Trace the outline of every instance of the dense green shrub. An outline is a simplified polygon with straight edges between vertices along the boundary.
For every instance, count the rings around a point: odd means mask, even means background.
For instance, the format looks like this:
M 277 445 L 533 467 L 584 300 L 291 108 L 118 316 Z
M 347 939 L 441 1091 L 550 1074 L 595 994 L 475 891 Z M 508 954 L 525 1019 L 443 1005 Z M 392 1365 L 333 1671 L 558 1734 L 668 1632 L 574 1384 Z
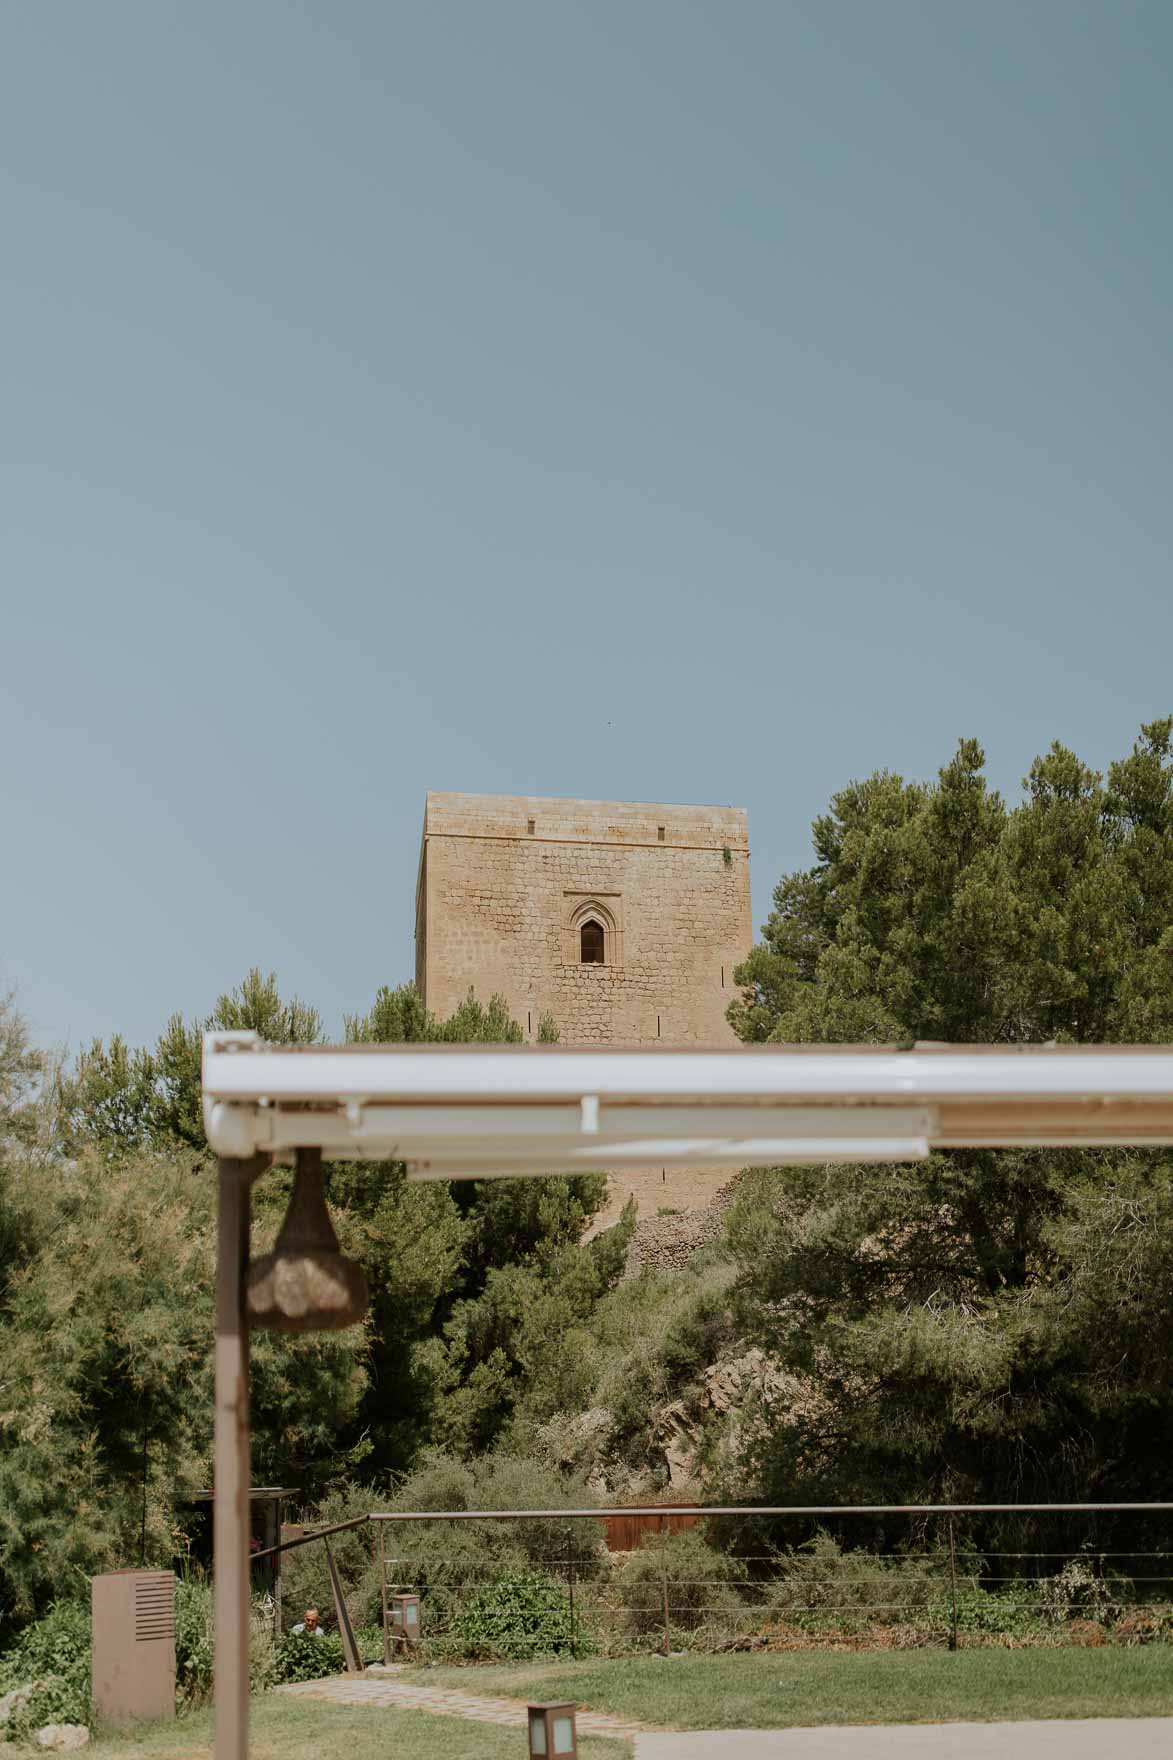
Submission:
M 701 1251 L 683 1270 L 648 1270 L 617 1285 L 601 1298 L 585 1330 L 581 1346 L 594 1365 L 589 1402 L 606 1420 L 583 1436 L 576 1431 L 574 1407 L 556 1414 L 535 1430 L 532 1443 L 548 1458 L 572 1463 L 585 1475 L 601 1469 L 612 1479 L 615 1467 L 625 1467 L 667 1483 L 662 1451 L 657 1444 L 657 1422 L 664 1403 L 674 1399 L 726 1350 L 732 1341 L 727 1294 L 734 1272 L 722 1259 L 723 1248 L 712 1246 Z
M 1039 1611 L 1039 1588 L 1036 1583 L 1025 1581 L 1005 1585 L 996 1591 L 986 1590 L 968 1583 L 959 1586 L 956 1602 L 956 1624 L 959 1632 L 1014 1637 L 1024 1637 L 1041 1632 L 1045 1627 Z M 936 1629 L 948 1629 L 953 1620 L 954 1604 L 948 1594 L 939 1594 L 927 1607 L 927 1619 Z
M 91 1626 L 89 1610 L 80 1603 L 55 1602 L 41 1619 L 24 1629 L 0 1656 L 0 1696 L 18 1687 L 35 1685 L 33 1693 L 15 1708 L 3 1730 L 10 1742 L 26 1739 L 38 1728 L 53 1721 L 89 1725 L 92 1721 L 90 1690 Z
M 176 1589 L 175 1626 L 177 1699 L 184 1708 L 195 1708 L 209 1701 L 212 1693 L 214 1650 L 214 1622 L 212 1588 L 210 1582 L 197 1578 L 180 1579 Z
M 453 1624 L 451 1649 L 470 1659 L 523 1660 L 568 1653 L 577 1635 L 572 1630 L 569 1598 L 566 1587 L 548 1577 L 531 1572 L 506 1575 L 474 1591 L 461 1606 Z
M 214 1611 L 212 1582 L 205 1577 L 192 1575 L 177 1582 L 175 1610 L 176 1684 L 177 1704 L 181 1710 L 195 1709 L 209 1702 L 212 1698 L 214 1653 Z M 272 1615 L 271 1604 L 261 1595 L 254 1594 L 251 1601 L 249 1639 L 250 1683 L 253 1691 L 261 1691 L 271 1685 L 274 1677 Z
M 661 1359 L 669 1387 L 675 1391 L 699 1377 L 707 1366 L 715 1363 L 733 1348 L 734 1338 L 727 1289 L 730 1273 L 720 1268 L 714 1275 L 696 1281 L 696 1289 L 665 1330 L 661 1350 Z
M 324 1632 L 320 1637 L 288 1633 L 276 1643 L 274 1651 L 274 1679 L 280 1683 L 305 1681 L 345 1672 L 345 1661 L 341 1640 L 336 1633 Z
M 806 1544 L 778 1556 L 778 1575 L 764 1586 L 763 1600 L 770 1613 L 807 1628 L 849 1631 L 875 1625 L 910 1624 L 937 1631 L 948 1630 L 956 1620 L 958 1632 L 1016 1637 L 1039 1636 L 1076 1621 L 1089 1621 L 1110 1629 L 1123 1613 L 1128 1585 L 1097 1575 L 1089 1560 L 1072 1560 L 1052 1577 L 1009 1582 L 992 1589 L 981 1587 L 981 1560 L 959 1555 L 955 1595 L 951 1590 L 946 1552 L 882 1558 L 865 1550 L 845 1550 L 822 1529 Z
M 870 1623 L 896 1623 L 907 1619 L 914 1610 L 925 1610 L 940 1594 L 948 1559 L 936 1556 L 883 1557 L 864 1550 L 845 1550 L 831 1534 L 820 1529 L 809 1541 L 777 1555 L 777 1574 L 764 1587 L 764 1602 L 770 1613 L 803 1624 L 825 1623 L 829 1619 L 844 1625 L 864 1618 Z M 962 1586 L 972 1588 L 972 1581 L 966 1577 Z
M 554 1568 L 560 1573 L 570 1549 L 579 1580 L 596 1575 L 606 1555 L 598 1522 L 485 1522 L 387 1523 L 383 1533 L 389 1589 L 410 1589 L 423 1595 L 424 1636 L 448 1634 L 470 1594 L 501 1577 Z M 594 1501 L 584 1481 L 501 1451 L 466 1463 L 431 1449 L 391 1497 L 355 1484 L 343 1486 L 301 1519 L 322 1527 L 379 1510 L 427 1509 L 460 1512 L 501 1508 L 583 1506 Z M 381 1627 L 379 1529 L 366 1524 L 329 1539 L 354 1627 Z M 324 1544 L 311 1543 L 283 1554 L 283 1604 L 286 1627 L 296 1622 L 311 1603 L 328 1615 L 333 1599 Z
M 467 1461 L 457 1460 L 436 1450 L 425 1451 L 417 1468 L 402 1481 L 388 1509 L 462 1512 L 534 1508 L 549 1509 L 591 1507 L 597 1500 L 582 1475 L 556 1472 L 534 1460 L 502 1450 Z M 562 1521 L 540 1520 L 414 1524 L 398 1523 L 388 1528 L 386 1545 L 402 1556 L 432 1557 L 447 1554 L 458 1540 L 467 1546 L 472 1540 L 486 1564 L 518 1554 L 537 1567 L 565 1556 L 568 1544 L 572 1544 L 580 1573 L 594 1571 L 605 1556 L 601 1526 L 596 1520 Z
M 992 1591 L 966 1583 L 957 1596 L 957 1624 L 959 1631 L 1018 1636 L 1050 1633 L 1058 1635 L 1063 1627 L 1086 1621 L 1112 1631 L 1124 1615 L 1131 1585 L 1120 1580 L 1105 1578 L 1095 1571 L 1090 1560 L 1072 1559 L 1051 1577 L 1007 1583 Z M 1149 1609 L 1144 1609 L 1135 1629 L 1145 1638 L 1160 1630 L 1160 1619 L 1149 1619 Z M 941 1597 L 932 1610 L 943 1624 L 952 1618 L 952 1605 L 948 1597 Z
M 606 1559 L 600 1524 L 594 1521 L 485 1521 L 388 1524 L 384 1533 L 389 1579 L 394 1586 L 419 1592 L 424 1598 L 422 1613 L 424 1639 L 450 1634 L 464 1606 L 479 1589 L 504 1578 L 532 1574 L 561 1576 L 569 1552 L 573 1554 L 578 1579 L 595 1577 Z M 387 1508 L 468 1511 L 519 1508 L 586 1507 L 595 1501 L 584 1481 L 503 1452 L 465 1463 L 429 1450 L 416 1470 L 403 1481 Z
M 1068 1561 L 1059 1572 L 1038 1584 L 1038 1599 L 1041 1616 L 1052 1625 L 1060 1625 L 1076 1619 L 1093 1621 L 1102 1624 L 1114 1624 L 1123 1611 L 1124 1585 L 1116 1581 L 1109 1581 L 1095 1571 L 1089 1560 L 1076 1558 Z
M 735 1623 L 744 1606 L 734 1587 L 735 1567 L 731 1559 L 708 1544 L 698 1531 L 648 1537 L 637 1551 L 628 1555 L 617 1571 L 614 1583 L 624 1624 L 635 1633 L 662 1631 L 664 1591 L 666 1581 L 670 1627 L 685 1632 L 695 1632 L 705 1627 L 723 1630 Z

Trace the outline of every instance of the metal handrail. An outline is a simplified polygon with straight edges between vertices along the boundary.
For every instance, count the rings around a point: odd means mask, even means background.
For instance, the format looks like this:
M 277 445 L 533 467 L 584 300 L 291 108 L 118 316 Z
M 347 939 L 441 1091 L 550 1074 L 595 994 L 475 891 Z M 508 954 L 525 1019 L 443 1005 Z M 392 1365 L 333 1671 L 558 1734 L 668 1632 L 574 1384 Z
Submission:
M 1084 1513 L 1173 1513 L 1173 1502 L 1060 1502 L 1029 1504 L 795 1505 L 788 1506 L 694 1505 L 601 1506 L 577 1509 L 543 1509 L 374 1512 L 323 1528 L 251 1554 L 251 1563 L 371 1522 L 523 1520 L 603 1520 L 626 1517 L 672 1518 L 676 1517 L 837 1516 Z

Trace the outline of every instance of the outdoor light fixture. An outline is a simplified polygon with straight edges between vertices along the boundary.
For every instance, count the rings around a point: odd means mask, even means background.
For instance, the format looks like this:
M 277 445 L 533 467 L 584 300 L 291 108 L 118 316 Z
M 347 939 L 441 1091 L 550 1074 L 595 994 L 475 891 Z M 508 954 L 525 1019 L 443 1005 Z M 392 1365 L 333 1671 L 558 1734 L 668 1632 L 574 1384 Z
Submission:
M 576 1706 L 571 1702 L 551 1702 L 528 1705 L 527 1710 L 530 1760 L 545 1760 L 549 1757 L 577 1759 Z
M 418 1595 L 411 1593 L 401 1593 L 389 1597 L 389 1613 L 391 1630 L 395 1638 L 406 1647 L 413 1647 L 418 1644 L 420 1636 L 420 1603 Z
M 249 1322 L 253 1327 L 290 1332 L 344 1328 L 362 1319 L 368 1304 L 367 1280 L 360 1266 L 343 1255 L 326 1206 L 321 1148 L 301 1147 L 297 1152 L 293 1191 L 274 1250 L 248 1266 L 245 1281 L 245 1303 Z

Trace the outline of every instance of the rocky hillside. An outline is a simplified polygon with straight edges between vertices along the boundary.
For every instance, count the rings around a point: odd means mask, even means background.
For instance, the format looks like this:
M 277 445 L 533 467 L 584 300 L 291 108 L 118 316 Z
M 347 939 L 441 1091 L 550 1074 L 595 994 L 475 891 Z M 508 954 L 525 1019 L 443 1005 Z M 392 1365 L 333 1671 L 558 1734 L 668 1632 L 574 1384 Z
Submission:
M 741 1338 L 730 1298 L 734 1272 L 722 1242 L 727 1214 L 736 1197 L 739 1176 L 726 1177 L 705 1204 L 681 1209 L 665 1206 L 637 1221 L 622 1281 L 600 1304 L 582 1346 L 582 1360 L 589 1364 L 592 1395 L 582 1409 L 559 1411 L 534 1429 L 534 1450 L 548 1467 L 585 1476 L 596 1496 L 609 1501 L 702 1497 L 734 1480 L 754 1434 L 782 1404 L 809 1403 L 813 1391 L 778 1372 L 764 1353 Z

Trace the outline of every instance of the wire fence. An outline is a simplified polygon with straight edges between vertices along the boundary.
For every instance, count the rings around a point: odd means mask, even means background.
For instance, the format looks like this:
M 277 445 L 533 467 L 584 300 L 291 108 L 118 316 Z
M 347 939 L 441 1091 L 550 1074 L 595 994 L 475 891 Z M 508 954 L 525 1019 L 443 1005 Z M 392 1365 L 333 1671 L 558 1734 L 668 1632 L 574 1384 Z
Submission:
M 380 1584 L 386 1657 L 418 1650 L 467 1659 L 685 1649 L 731 1650 L 1004 1646 L 1173 1642 L 1173 1505 L 849 1506 L 620 1511 L 377 1512 Z M 637 1515 L 646 1525 L 635 1551 L 607 1551 L 602 1523 Z M 395 1625 L 392 1603 L 402 1594 L 418 1596 L 418 1641 Z M 513 1539 L 493 1535 L 497 1523 L 516 1523 Z

